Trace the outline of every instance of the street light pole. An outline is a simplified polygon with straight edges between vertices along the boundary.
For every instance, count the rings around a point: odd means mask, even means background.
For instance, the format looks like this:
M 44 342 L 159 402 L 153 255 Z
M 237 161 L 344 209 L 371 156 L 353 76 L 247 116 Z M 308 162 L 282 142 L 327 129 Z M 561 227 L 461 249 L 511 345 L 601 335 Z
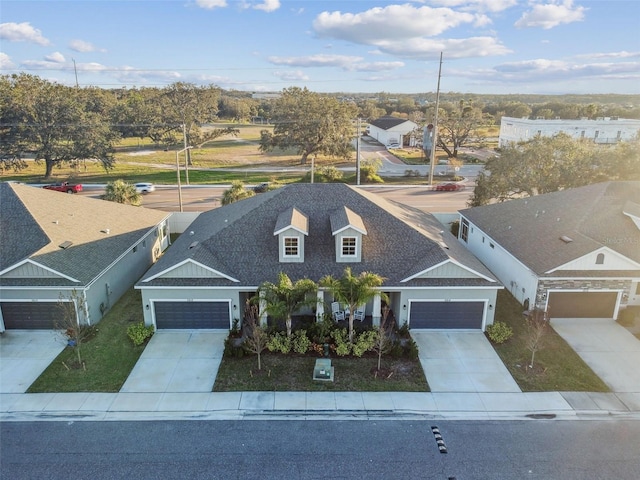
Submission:
M 432 140 L 432 146 L 430 158 L 429 181 L 429 185 L 432 187 L 435 168 L 435 163 L 437 143 L 438 125 L 439 96 L 440 90 L 440 83 L 442 64 L 442 51 L 440 57 L 439 69 L 438 76 L 435 109 L 435 113 L 433 125 Z
M 177 151 L 176 152 L 176 162 L 177 182 L 178 186 L 179 206 L 180 212 L 184 212 L 183 211 L 182 190 L 181 187 L 180 168 L 179 161 L 179 154 L 188 150 L 192 148 L 193 147 L 189 146 Z

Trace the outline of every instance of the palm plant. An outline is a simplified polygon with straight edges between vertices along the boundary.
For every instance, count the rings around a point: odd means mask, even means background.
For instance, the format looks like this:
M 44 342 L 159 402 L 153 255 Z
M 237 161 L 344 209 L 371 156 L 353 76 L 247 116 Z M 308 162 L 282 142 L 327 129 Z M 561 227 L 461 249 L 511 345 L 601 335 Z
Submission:
M 141 203 L 142 197 L 137 191 L 134 185 L 126 182 L 120 179 L 108 183 L 105 189 L 105 194 L 101 196 L 102 199 L 123 204 L 129 204 L 135 206 L 139 206 Z
M 308 278 L 298 280 L 294 283 L 285 273 L 279 272 L 277 283 L 265 282 L 259 287 L 258 291 L 260 300 L 265 302 L 265 309 L 268 314 L 276 319 L 284 319 L 286 324 L 287 336 L 291 336 L 292 322 L 292 317 L 293 313 L 304 307 L 317 305 L 317 284 Z
M 244 185 L 240 180 L 236 180 L 232 182 L 231 187 L 223 192 L 221 203 L 224 206 L 240 200 L 254 196 L 254 191 L 245 189 Z
M 383 300 L 387 301 L 387 296 L 378 289 L 383 284 L 384 280 L 380 275 L 368 272 L 362 272 L 358 276 L 354 276 L 350 267 L 346 267 L 342 277 L 337 279 L 329 275 L 320 279 L 319 285 L 328 289 L 336 301 L 349 305 L 349 311 L 353 313 L 349 317 L 349 341 L 353 343 L 353 326 L 354 316 L 353 314 L 359 306 L 365 304 L 371 300 L 377 295 L 380 295 Z

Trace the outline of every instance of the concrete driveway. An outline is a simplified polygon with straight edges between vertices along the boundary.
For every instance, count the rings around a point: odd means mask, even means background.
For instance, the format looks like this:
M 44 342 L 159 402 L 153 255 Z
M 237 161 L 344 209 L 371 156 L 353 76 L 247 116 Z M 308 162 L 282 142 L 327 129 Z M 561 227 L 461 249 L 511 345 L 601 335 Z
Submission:
M 626 329 L 610 319 L 579 319 L 552 319 L 551 324 L 556 331 L 579 355 L 592 370 L 610 387 L 612 391 L 621 393 L 628 392 L 640 393 L 640 341 Z
M 467 392 L 490 393 L 522 392 L 502 362 L 488 340 L 482 332 L 462 331 L 420 331 L 412 330 L 411 334 L 419 348 L 419 357 L 428 382 L 432 392 Z
M 228 335 L 228 331 L 202 330 L 163 330 L 156 331 L 119 392 L 127 393 L 174 392 L 188 393 L 195 392 L 211 392 L 224 351 L 224 340 Z
M 63 337 L 54 330 L 7 330 L 0 337 L 0 393 L 25 393 L 29 387 L 62 351 L 66 345 Z

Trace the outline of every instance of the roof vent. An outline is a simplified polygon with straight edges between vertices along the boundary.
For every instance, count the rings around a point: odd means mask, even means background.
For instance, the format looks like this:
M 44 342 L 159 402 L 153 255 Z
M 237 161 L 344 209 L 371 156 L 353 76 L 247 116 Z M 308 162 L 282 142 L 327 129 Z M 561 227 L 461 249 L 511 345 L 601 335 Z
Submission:
M 70 241 L 65 241 L 59 245 L 60 248 L 65 249 L 69 247 L 74 243 Z
M 564 235 L 559 238 L 565 243 L 569 243 L 573 242 L 573 239 L 565 235 Z
M 105 229 L 101 230 L 101 232 L 107 234 L 107 235 L 110 234 L 110 229 L 106 228 L 108 229 Z
M 195 241 L 191 243 L 188 248 L 191 249 L 192 249 L 197 246 L 199 242 L 197 241 Z

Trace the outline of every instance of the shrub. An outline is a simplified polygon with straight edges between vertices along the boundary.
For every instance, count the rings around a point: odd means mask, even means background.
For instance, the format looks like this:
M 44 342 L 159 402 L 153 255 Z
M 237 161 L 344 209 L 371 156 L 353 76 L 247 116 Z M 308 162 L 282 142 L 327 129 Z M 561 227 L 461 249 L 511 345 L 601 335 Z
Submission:
M 503 343 L 511 338 L 513 334 L 512 328 L 507 324 L 503 322 L 498 321 L 490 325 L 486 328 L 486 332 L 490 340 L 497 344 Z
M 355 338 L 352 347 L 352 351 L 353 355 L 357 357 L 361 357 L 366 351 L 372 350 L 375 344 L 377 336 L 377 332 L 374 330 L 368 330 L 361 333 Z
M 278 332 L 271 334 L 267 344 L 267 349 L 271 352 L 279 352 L 285 354 L 290 353 L 292 346 L 292 342 L 291 338 L 287 336 L 284 332 Z
M 342 180 L 343 175 L 342 171 L 333 166 L 323 166 L 316 169 L 317 173 L 323 177 L 326 182 L 334 182 Z
M 298 330 L 293 334 L 292 347 L 294 352 L 301 354 L 305 354 L 310 348 L 312 343 L 310 339 L 309 339 L 305 330 Z
M 331 337 L 334 339 L 336 348 L 336 354 L 339 356 L 345 356 L 349 354 L 351 350 L 351 346 L 348 339 L 348 333 L 346 327 L 341 329 L 336 329 L 331 332 Z
M 418 359 L 419 354 L 419 350 L 417 345 L 415 341 L 411 338 L 406 344 L 403 350 L 404 355 L 408 358 L 412 360 L 414 360 Z
M 132 341 L 135 346 L 139 346 L 143 344 L 146 340 L 152 336 L 154 332 L 154 327 L 151 325 L 146 327 L 143 322 L 140 322 L 129 325 L 127 329 L 127 334 Z
M 223 357 L 231 357 L 242 358 L 245 352 L 244 347 L 244 343 L 237 338 L 232 336 L 229 336 L 225 339 Z

